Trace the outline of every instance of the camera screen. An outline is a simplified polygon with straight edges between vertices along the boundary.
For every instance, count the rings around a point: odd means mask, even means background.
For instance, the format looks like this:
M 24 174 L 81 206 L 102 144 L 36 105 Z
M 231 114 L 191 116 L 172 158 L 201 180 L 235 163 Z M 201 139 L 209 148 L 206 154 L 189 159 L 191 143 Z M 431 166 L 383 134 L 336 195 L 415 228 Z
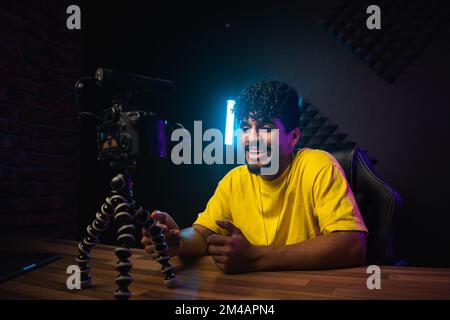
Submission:
M 119 149 L 120 147 L 120 132 L 118 127 L 114 125 L 106 127 L 103 127 L 99 133 L 99 141 L 100 151 L 101 155 L 106 155 Z

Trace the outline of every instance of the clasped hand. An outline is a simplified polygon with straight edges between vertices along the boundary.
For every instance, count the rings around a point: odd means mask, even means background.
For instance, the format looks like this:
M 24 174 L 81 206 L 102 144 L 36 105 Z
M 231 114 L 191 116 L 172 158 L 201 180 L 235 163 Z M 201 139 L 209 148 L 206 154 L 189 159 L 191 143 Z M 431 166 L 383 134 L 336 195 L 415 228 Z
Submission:
M 207 238 L 208 251 L 218 268 L 225 273 L 237 273 L 255 271 L 257 262 L 258 252 L 257 247 L 253 245 L 248 241 L 239 228 L 235 226 L 229 221 L 216 220 L 216 224 L 220 227 L 228 231 L 229 235 L 225 236 L 217 234 L 213 234 Z

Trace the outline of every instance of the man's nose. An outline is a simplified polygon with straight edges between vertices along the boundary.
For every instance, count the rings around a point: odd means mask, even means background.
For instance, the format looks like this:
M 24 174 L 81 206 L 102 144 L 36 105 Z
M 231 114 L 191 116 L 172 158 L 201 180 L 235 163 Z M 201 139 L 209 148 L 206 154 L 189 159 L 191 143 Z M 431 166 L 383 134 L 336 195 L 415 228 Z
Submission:
M 257 147 L 258 143 L 259 137 L 257 130 L 254 128 L 250 128 L 252 129 L 248 129 L 245 133 L 245 138 L 246 144 L 256 147 Z
M 257 141 L 259 137 L 258 136 L 258 130 L 257 132 L 256 128 L 251 128 L 248 133 L 248 137 L 249 141 Z
M 249 146 L 258 147 L 262 145 L 264 145 L 268 143 L 267 139 L 267 135 L 260 131 L 255 128 L 251 128 L 253 129 L 249 129 L 246 133 L 246 139 Z

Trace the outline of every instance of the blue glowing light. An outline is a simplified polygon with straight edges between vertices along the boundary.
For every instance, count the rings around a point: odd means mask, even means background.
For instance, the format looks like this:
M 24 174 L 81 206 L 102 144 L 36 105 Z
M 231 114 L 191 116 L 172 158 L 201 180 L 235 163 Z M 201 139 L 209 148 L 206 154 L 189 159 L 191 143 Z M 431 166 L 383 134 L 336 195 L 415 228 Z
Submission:
M 23 271 L 26 271 L 35 267 L 36 265 L 37 264 L 32 264 L 23 268 Z
M 227 145 L 231 145 L 233 144 L 234 126 L 234 114 L 232 110 L 235 104 L 235 100 L 227 100 L 227 114 L 226 118 L 225 139 L 225 144 Z

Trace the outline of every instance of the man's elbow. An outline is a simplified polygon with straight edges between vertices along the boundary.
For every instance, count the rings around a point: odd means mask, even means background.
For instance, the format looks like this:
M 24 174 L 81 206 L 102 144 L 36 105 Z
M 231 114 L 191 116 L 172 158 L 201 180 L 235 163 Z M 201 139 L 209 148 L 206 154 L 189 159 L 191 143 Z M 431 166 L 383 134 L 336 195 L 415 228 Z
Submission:
M 366 237 L 365 233 L 361 232 L 354 232 L 352 236 L 352 243 L 350 247 L 349 253 L 349 257 L 352 265 L 357 266 L 361 266 L 365 264 L 366 256 L 367 245 L 366 242 Z

